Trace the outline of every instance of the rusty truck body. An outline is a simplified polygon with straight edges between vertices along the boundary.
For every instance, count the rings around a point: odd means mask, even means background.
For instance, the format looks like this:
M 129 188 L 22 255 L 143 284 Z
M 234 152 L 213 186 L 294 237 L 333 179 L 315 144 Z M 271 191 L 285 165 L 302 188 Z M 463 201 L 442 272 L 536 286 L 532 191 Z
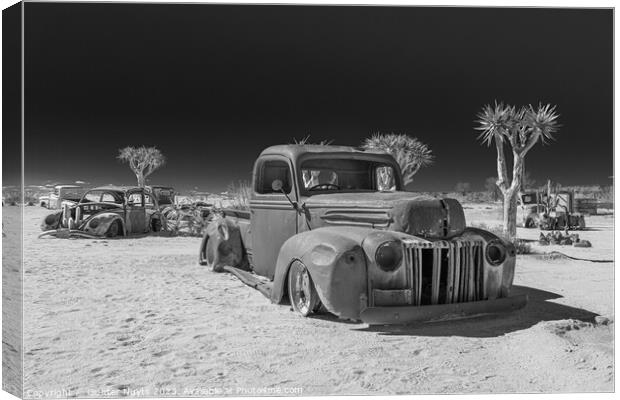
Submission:
M 254 287 L 262 287 L 273 303 L 290 302 L 294 310 L 306 317 L 322 307 L 341 318 L 376 324 L 407 323 L 510 311 L 523 307 L 527 301 L 526 295 L 511 296 L 516 256 L 514 246 L 489 232 L 467 226 L 461 204 L 452 198 L 441 199 L 404 191 L 400 167 L 391 155 L 341 146 L 307 145 L 280 145 L 266 148 L 254 164 L 250 211 L 224 210 L 224 218 L 215 219 L 203 239 L 199 252 L 199 263 L 218 269 L 224 265 Z

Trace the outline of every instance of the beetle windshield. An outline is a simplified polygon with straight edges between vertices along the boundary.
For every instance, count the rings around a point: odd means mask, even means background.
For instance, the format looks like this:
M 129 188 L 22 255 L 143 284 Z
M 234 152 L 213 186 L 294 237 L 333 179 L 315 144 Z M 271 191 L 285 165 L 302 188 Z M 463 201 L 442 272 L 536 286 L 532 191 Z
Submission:
M 320 191 L 393 191 L 397 189 L 397 184 L 393 166 L 370 160 L 342 159 L 335 158 L 331 159 L 321 158 L 307 160 L 301 163 L 301 179 L 300 186 L 309 194 Z
M 97 190 L 93 190 L 86 193 L 80 202 L 83 203 L 101 202 L 119 204 L 123 204 L 123 194 L 119 192 L 113 191 Z

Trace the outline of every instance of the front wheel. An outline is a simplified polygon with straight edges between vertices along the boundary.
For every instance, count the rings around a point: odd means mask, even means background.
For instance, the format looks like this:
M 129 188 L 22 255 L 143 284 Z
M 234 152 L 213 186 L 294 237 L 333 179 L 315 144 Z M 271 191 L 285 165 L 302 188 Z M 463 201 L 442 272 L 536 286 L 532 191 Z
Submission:
M 306 317 L 317 311 L 320 306 L 320 301 L 313 282 L 305 265 L 298 261 L 295 261 L 290 268 L 288 276 L 288 293 L 291 304 L 294 310 L 303 316 Z

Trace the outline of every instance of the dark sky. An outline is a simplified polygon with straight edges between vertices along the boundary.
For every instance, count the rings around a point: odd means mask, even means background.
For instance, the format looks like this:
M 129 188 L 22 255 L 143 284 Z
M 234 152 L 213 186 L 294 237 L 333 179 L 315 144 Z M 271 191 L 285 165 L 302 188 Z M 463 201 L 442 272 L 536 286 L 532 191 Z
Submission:
M 334 144 L 357 145 L 374 131 L 409 133 L 431 146 L 436 158 L 435 165 L 419 171 L 411 190 L 450 190 L 461 180 L 481 189 L 485 178 L 495 174 L 495 151 L 479 144 L 473 121 L 481 106 L 496 99 L 519 105 L 546 101 L 557 105 L 563 126 L 552 146 L 537 146 L 528 154 L 526 166 L 539 183 L 549 178 L 564 184 L 610 184 L 613 171 L 613 30 L 612 10 L 270 6 L 25 3 L 25 80 L 26 183 L 84 180 L 96 184 L 135 182 L 129 168 L 114 159 L 119 148 L 129 145 L 156 145 L 169 159 L 166 167 L 152 175 L 150 182 L 211 191 L 224 190 L 229 182 L 248 178 L 257 153 L 271 144 L 289 143 L 310 133 L 313 140 L 331 139 Z

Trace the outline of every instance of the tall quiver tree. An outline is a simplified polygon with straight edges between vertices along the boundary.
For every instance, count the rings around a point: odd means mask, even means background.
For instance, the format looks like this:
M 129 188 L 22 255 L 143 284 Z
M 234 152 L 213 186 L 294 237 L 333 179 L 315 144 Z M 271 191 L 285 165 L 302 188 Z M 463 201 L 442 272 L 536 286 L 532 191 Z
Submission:
M 119 150 L 118 159 L 129 164 L 130 167 L 136 176 L 138 182 L 138 186 L 144 187 L 145 185 L 146 178 L 156 170 L 165 164 L 165 158 L 159 149 L 152 147 L 148 147 L 143 146 L 137 147 L 129 147 L 129 146 Z
M 545 144 L 553 139 L 553 135 L 560 127 L 557 120 L 559 116 L 555 110 L 555 106 L 539 104 L 536 109 L 530 105 L 517 110 L 514 106 L 506 105 L 496 102 L 494 106 L 486 105 L 478 115 L 476 123 L 480 125 L 476 129 L 482 131 L 478 138 L 488 145 L 495 144 L 497 153 L 497 184 L 503 195 L 503 224 L 505 234 L 512 238 L 516 237 L 517 203 L 517 198 L 522 180 L 525 157 L 535 144 L 539 142 Z M 506 155 L 508 151 L 512 151 L 512 175 L 508 174 Z
M 418 172 L 421 167 L 427 166 L 433 163 L 434 157 L 429 147 L 414 137 L 404 134 L 397 134 L 393 133 L 387 134 L 376 133 L 362 143 L 362 148 L 369 150 L 377 150 L 389 153 L 394 157 L 400 166 L 405 186 L 413 181 L 413 176 Z

